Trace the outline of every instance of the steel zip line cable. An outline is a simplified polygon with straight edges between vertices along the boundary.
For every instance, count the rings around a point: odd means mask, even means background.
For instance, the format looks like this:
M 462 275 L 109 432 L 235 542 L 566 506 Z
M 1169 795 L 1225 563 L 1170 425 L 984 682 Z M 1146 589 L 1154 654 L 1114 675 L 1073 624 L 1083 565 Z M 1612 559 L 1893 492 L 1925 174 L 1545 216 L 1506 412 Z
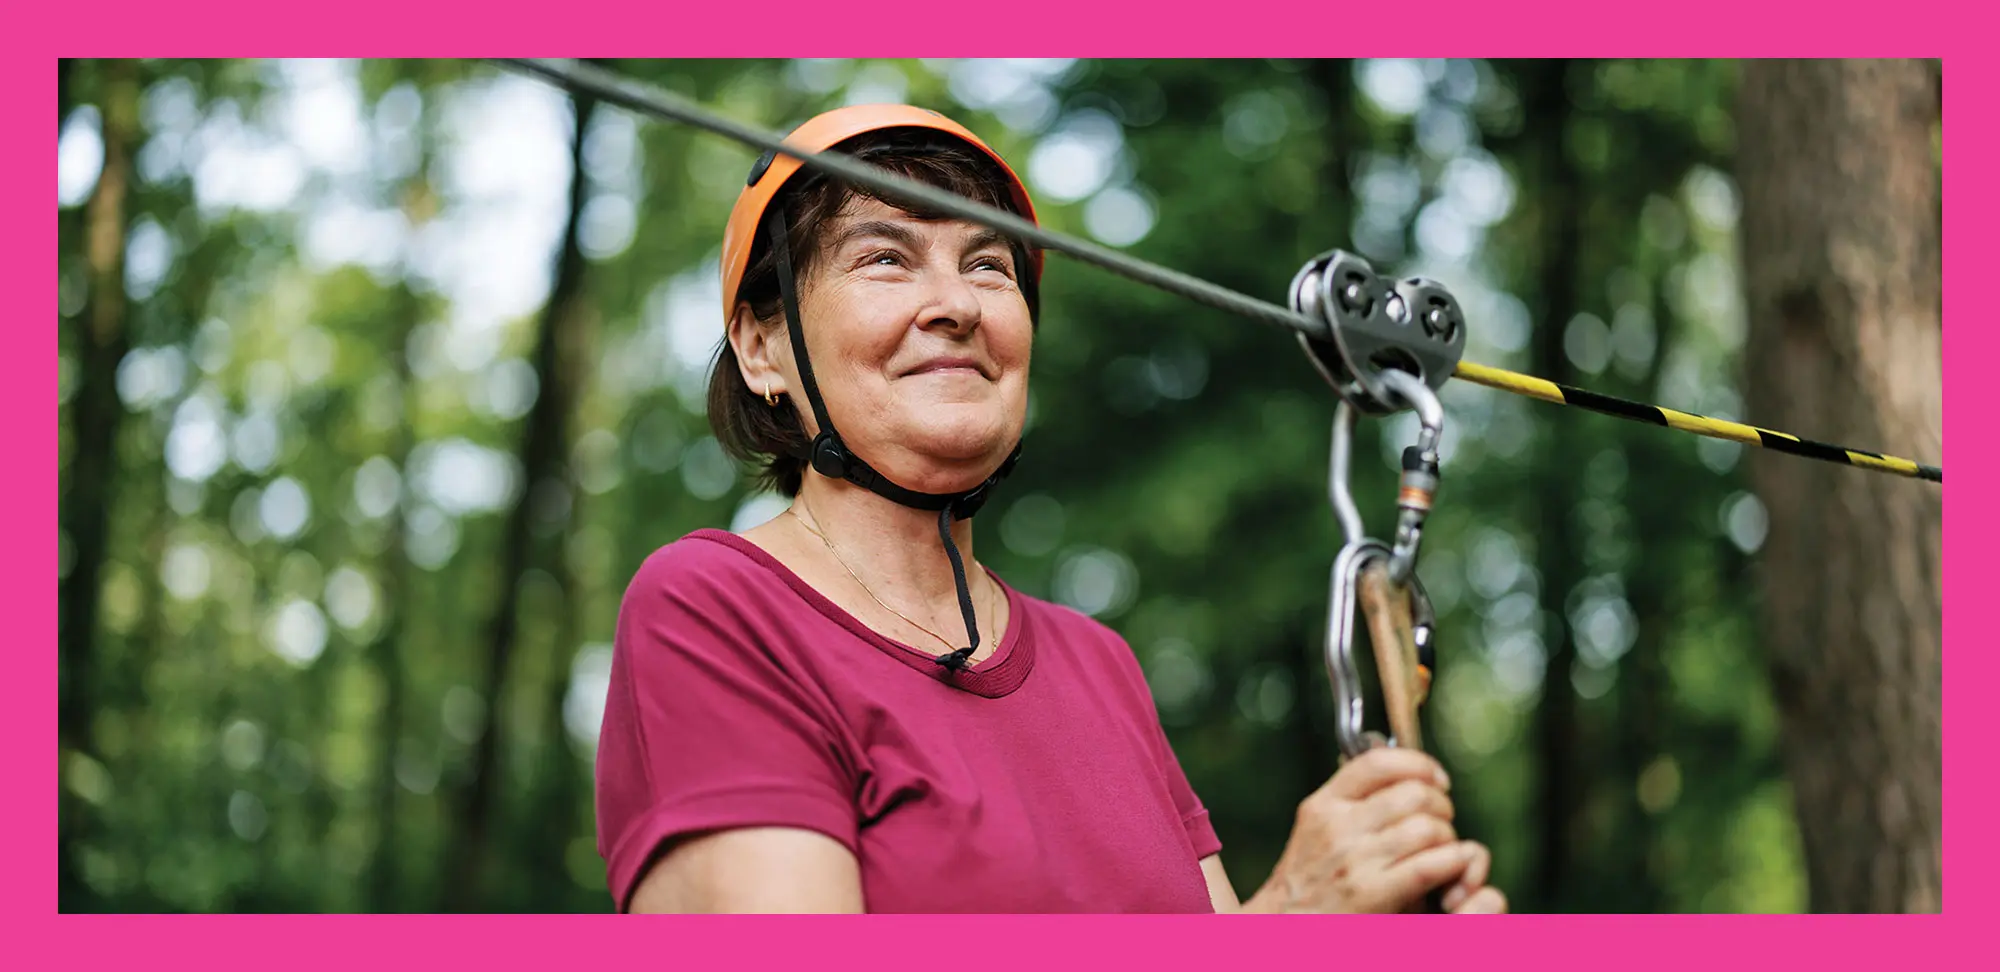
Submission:
M 900 176 L 834 152 L 812 152 L 788 146 L 781 135 L 734 121 L 669 91 L 584 62 L 558 59 L 494 58 L 491 62 L 545 79 L 570 90 L 656 118 L 683 123 L 768 151 L 782 153 L 847 181 L 961 219 L 984 225 L 1022 240 L 1208 306 L 1320 340 L 1331 340 L 1330 324 L 1213 283 L 1069 235 L 1041 228 L 1011 213 Z M 1523 374 L 1469 362 L 1459 362 L 1453 376 L 1498 390 L 1690 433 L 1942 484 L 1942 469 L 1893 456 L 1807 440 L 1786 433 L 1607 396 Z

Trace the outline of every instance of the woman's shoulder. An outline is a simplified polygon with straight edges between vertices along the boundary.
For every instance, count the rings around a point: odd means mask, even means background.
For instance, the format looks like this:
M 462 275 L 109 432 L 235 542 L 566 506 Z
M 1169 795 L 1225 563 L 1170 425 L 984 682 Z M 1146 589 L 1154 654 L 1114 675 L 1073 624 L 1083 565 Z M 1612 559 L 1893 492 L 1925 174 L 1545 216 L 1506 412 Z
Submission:
M 1038 637 L 1066 646 L 1072 651 L 1084 653 L 1091 657 L 1106 658 L 1119 663 L 1136 660 L 1132 648 L 1119 632 L 1103 621 L 1073 606 L 1031 595 L 1016 589 L 1013 593 L 1018 604 L 1023 605 L 1038 630 Z
M 742 732 L 771 730 L 773 714 L 785 719 L 783 709 L 808 707 L 815 675 L 797 632 L 801 611 L 787 601 L 787 586 L 762 561 L 777 562 L 743 537 L 717 529 L 696 530 L 656 549 L 634 571 L 618 611 L 612 647 L 611 688 L 624 719 L 641 719 L 662 738 L 684 736 L 690 721 L 732 725 Z
M 796 621 L 795 598 L 775 567 L 777 561 L 755 544 L 738 535 L 717 529 L 699 529 L 662 546 L 646 557 L 628 583 L 619 607 L 617 649 L 626 654 L 638 653 L 656 660 L 703 658 L 706 663 L 737 667 L 780 650 L 789 639 L 783 635 Z
M 1014 588 L 1010 584 L 1016 603 L 1021 604 L 1041 622 L 1070 635 L 1088 634 L 1094 637 L 1118 638 L 1115 631 L 1098 619 L 1072 606 Z
M 770 556 L 741 536 L 719 529 L 700 528 L 660 547 L 647 556 L 634 573 L 625 593 L 626 604 L 666 596 L 678 601 L 701 602 L 733 598 L 776 580 L 769 567 Z
M 1125 710 L 1141 717 L 1157 718 L 1144 665 L 1129 640 L 1112 625 L 1073 606 L 1016 592 L 1017 601 L 1025 606 L 1037 645 L 1037 667 L 1052 664 L 1070 667 L 1078 677 L 1110 692 L 1102 697 L 1120 700 Z

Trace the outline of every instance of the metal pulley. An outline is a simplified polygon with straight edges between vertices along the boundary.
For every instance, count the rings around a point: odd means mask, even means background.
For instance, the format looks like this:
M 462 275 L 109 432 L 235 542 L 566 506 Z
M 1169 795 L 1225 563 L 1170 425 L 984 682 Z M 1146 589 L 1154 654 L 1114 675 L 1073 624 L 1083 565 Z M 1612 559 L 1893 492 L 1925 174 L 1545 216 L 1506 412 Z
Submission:
M 1367 415 L 1386 415 L 1401 411 L 1414 404 L 1384 384 L 1382 373 L 1390 368 L 1414 375 L 1434 392 L 1453 376 L 1465 349 L 1466 323 L 1456 299 L 1438 282 L 1417 276 L 1394 281 L 1381 277 L 1364 258 L 1336 248 L 1313 258 L 1296 274 L 1289 289 L 1292 310 L 1326 322 L 1332 339 L 1315 338 L 1300 332 L 1297 338 L 1311 361 L 1342 398 Z

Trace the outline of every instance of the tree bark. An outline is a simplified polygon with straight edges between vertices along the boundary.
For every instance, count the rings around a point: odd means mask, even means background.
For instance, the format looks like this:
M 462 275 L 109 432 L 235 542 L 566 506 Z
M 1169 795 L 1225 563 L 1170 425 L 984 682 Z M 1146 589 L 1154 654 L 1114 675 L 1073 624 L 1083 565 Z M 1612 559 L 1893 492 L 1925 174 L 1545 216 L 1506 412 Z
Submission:
M 1941 193 L 1931 139 L 1939 108 L 1935 68 L 1924 61 L 1756 60 L 1742 68 L 1738 126 L 1743 255 L 1749 319 L 1746 404 L 1756 421 L 1800 436 L 1941 462 Z M 1782 716 L 1785 756 L 1797 803 L 1814 912 L 1932 912 L 1941 909 L 1941 486 L 1760 451 L 1751 456 L 1753 478 L 1770 517 L 1763 559 L 1765 641 Z
M 588 187 L 583 154 L 585 134 L 597 102 L 580 96 L 575 100 L 570 209 L 560 245 L 555 279 L 543 313 L 533 361 L 540 392 L 528 416 L 519 451 L 524 485 L 507 518 L 496 605 L 487 625 L 488 652 L 481 670 L 479 692 L 486 704 L 469 779 L 457 793 L 452 816 L 458 825 L 447 863 L 446 910 L 463 911 L 478 902 L 483 855 L 493 826 L 501 715 L 505 707 L 504 682 L 518 637 L 519 582 L 534 560 L 534 522 L 537 499 L 550 489 L 569 489 L 565 469 L 566 427 L 575 395 L 562 360 L 572 351 L 570 332 L 579 320 L 584 263 L 577 234 Z

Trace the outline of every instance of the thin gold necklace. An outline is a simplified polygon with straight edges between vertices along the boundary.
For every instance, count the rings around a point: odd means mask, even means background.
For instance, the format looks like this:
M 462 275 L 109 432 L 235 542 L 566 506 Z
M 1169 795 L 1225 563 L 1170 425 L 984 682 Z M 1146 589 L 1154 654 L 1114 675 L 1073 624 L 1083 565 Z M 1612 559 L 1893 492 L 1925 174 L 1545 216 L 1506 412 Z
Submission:
M 942 643 L 948 651 L 955 651 L 959 648 L 949 640 L 887 604 L 855 573 L 830 540 L 823 532 L 798 514 L 796 506 L 787 508 L 786 512 L 811 533 L 819 538 L 836 560 L 863 591 L 881 607 Z M 992 607 L 992 600 L 990 595 L 985 599 L 989 615 L 997 621 L 997 616 Z M 803 507 L 804 501 L 802 497 L 796 502 Z

